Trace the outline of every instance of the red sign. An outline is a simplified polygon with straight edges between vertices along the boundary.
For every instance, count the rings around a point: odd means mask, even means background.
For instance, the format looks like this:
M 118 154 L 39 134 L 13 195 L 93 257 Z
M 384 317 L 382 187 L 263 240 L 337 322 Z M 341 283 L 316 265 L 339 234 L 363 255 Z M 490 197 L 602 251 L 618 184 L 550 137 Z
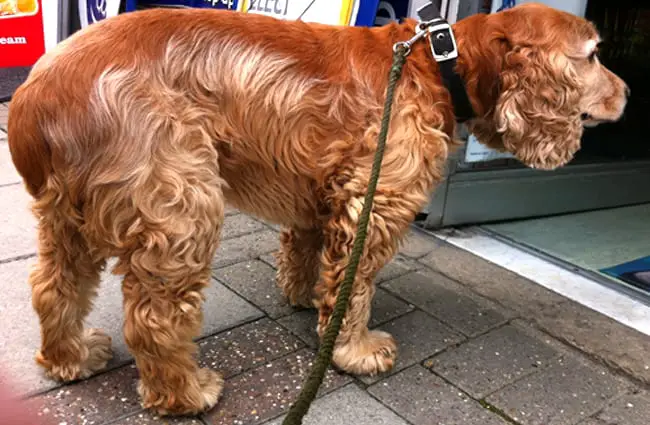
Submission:
M 41 0 L 0 0 L 0 67 L 31 66 L 45 53 L 44 33 Z

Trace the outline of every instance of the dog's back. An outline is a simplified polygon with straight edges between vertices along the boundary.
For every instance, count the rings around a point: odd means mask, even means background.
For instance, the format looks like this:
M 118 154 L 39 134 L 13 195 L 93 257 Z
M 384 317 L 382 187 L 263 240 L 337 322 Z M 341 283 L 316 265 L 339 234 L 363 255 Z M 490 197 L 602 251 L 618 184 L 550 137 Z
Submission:
M 37 195 L 53 167 L 73 169 L 78 182 L 94 172 L 93 183 L 120 180 L 128 176 L 114 176 L 112 169 L 136 170 L 145 162 L 157 143 L 181 121 L 186 129 L 201 127 L 215 143 L 226 142 L 229 149 L 252 138 L 265 138 L 255 151 L 247 150 L 248 160 L 271 164 L 283 151 L 274 141 L 302 144 L 291 151 L 299 157 L 280 159 L 292 172 L 303 173 L 314 168 L 314 159 L 321 157 L 315 144 L 321 134 L 335 134 L 358 123 L 357 131 L 365 124 L 363 107 L 380 107 L 380 100 L 352 96 L 348 81 L 354 79 L 350 58 L 363 58 L 376 43 L 369 29 L 320 26 L 224 11 L 202 10 L 163 10 L 159 9 L 125 14 L 88 27 L 63 42 L 36 64 L 26 83 L 17 90 L 11 105 L 9 121 L 9 139 L 13 160 L 32 194 Z M 385 74 L 363 76 L 366 84 L 383 86 Z M 307 128 L 296 128 L 307 123 L 320 131 L 320 135 Z M 292 140 L 291 134 L 302 134 L 302 141 Z M 390 59 L 382 58 L 386 71 Z M 332 82 L 340 86 L 332 91 Z M 325 49 L 330 57 L 322 56 Z

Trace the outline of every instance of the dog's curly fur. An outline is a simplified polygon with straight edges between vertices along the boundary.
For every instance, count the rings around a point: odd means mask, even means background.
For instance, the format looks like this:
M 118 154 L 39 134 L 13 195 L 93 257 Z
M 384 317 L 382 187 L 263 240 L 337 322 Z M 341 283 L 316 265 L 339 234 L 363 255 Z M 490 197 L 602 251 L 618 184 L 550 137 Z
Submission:
M 52 378 L 68 381 L 86 377 L 105 366 L 110 356 L 110 339 L 98 330 L 84 330 L 83 322 L 90 309 L 107 257 L 119 258 L 113 273 L 124 275 L 124 335 L 140 371 L 142 404 L 161 413 L 182 414 L 204 411 L 217 403 L 224 382 L 217 372 L 199 368 L 193 356 L 201 324 L 202 289 L 207 285 L 227 203 L 283 227 L 277 281 L 293 304 L 314 305 L 320 310 L 318 328 L 321 333 L 328 322 L 351 250 L 376 144 L 394 42 L 412 37 L 415 21 L 378 28 L 334 27 L 223 11 L 158 9 L 121 15 L 78 32 L 40 60 L 11 102 L 8 129 L 12 158 L 34 200 L 33 210 L 39 221 L 39 264 L 30 276 L 34 307 L 40 318 L 42 343 L 37 360 Z M 625 106 L 627 86 L 591 56 L 599 36 L 586 20 L 539 5 L 526 5 L 492 15 L 475 15 L 454 25 L 460 52 L 457 70 L 465 82 L 476 116 L 468 126 L 486 145 L 510 152 L 530 167 L 550 169 L 566 164 L 579 147 L 583 125 L 619 119 Z M 455 126 L 452 103 L 425 42 L 415 44 L 397 89 L 389 137 L 365 249 L 333 360 L 341 369 L 358 374 L 375 374 L 392 368 L 397 346 L 389 334 L 367 330 L 376 273 L 392 258 L 409 226 L 443 175 L 443 167 L 453 147 Z

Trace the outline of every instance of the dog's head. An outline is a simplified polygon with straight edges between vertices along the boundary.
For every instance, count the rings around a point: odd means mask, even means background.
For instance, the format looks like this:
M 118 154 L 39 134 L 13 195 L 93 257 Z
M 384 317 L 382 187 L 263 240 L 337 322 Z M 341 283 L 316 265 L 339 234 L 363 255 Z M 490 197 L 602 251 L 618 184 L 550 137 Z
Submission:
M 486 145 L 512 154 L 530 168 L 553 169 L 568 163 L 579 148 L 584 127 L 618 120 L 623 113 L 629 93 L 627 84 L 601 64 L 598 57 L 599 35 L 593 24 L 580 17 L 538 4 L 525 4 L 506 11 L 486 16 L 481 24 L 472 26 L 470 21 L 462 30 L 464 40 L 459 45 L 459 50 L 468 49 L 469 53 L 466 65 L 466 78 L 470 95 L 480 117 L 468 123 L 470 130 Z

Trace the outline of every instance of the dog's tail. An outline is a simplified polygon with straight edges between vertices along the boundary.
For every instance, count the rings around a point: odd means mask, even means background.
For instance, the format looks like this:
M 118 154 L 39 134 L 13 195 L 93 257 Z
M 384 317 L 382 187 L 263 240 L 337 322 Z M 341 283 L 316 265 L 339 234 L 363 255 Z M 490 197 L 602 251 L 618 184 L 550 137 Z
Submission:
M 44 135 L 39 120 L 40 114 L 33 93 L 20 87 L 16 92 L 10 104 L 8 122 L 8 142 L 13 163 L 23 179 L 26 187 L 32 196 L 37 198 L 52 172 L 51 149 Z

